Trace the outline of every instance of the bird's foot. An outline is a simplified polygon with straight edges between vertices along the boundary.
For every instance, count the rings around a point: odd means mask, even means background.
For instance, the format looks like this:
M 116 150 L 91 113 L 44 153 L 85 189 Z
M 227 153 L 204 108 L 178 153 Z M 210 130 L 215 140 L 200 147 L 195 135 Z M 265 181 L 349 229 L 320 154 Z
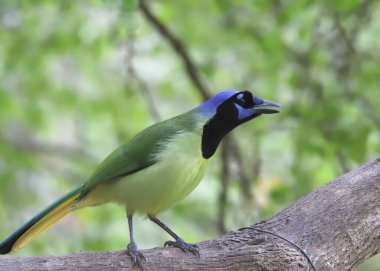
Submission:
M 191 252 L 194 254 L 199 256 L 199 247 L 195 244 L 186 243 L 183 239 L 179 238 L 175 240 L 177 241 L 169 241 L 165 242 L 164 247 L 177 247 L 181 249 L 185 252 Z
M 142 271 L 143 269 L 143 264 L 142 262 L 146 263 L 146 259 L 144 255 L 139 251 L 135 243 L 131 243 L 127 245 L 128 251 L 128 252 L 131 257 L 133 261 L 134 265 L 137 265 Z

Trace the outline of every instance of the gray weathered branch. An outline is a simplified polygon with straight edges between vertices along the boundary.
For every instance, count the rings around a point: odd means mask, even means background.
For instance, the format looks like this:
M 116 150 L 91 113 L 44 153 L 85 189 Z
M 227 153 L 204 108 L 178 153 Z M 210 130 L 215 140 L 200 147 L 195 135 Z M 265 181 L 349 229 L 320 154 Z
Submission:
M 267 219 L 249 227 L 231 232 L 215 240 L 204 241 L 198 244 L 200 248 L 200 257 L 196 256 L 190 253 L 184 253 L 176 248 L 156 248 L 143 251 L 147 261 L 145 265 L 145 270 L 305 270 L 350 270 L 368 258 L 380 252 L 380 158 L 344 175 L 301 198 L 277 214 Z M 125 251 L 99 253 L 87 252 L 77 253 L 65 256 L 19 257 L 11 256 L 1 256 L 0 261 L 0 270 L 89 270 L 93 271 L 102 270 L 133 270 L 132 262 Z

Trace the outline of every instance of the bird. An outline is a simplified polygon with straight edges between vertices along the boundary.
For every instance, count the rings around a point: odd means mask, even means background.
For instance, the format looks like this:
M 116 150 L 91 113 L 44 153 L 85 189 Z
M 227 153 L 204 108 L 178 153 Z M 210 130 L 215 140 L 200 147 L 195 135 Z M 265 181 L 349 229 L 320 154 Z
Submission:
M 167 241 L 164 246 L 178 247 L 184 251 L 199 254 L 199 249 L 197 245 L 186 242 L 160 220 L 156 216 L 173 206 L 194 190 L 203 177 L 208 162 L 214 155 L 223 137 L 236 127 L 263 114 L 271 114 L 280 112 L 280 105 L 274 102 L 257 97 L 247 90 L 225 90 L 216 94 L 196 107 L 182 114 L 149 126 L 136 135 L 128 142 L 115 149 L 105 160 L 98 165 L 85 183 L 54 202 L 16 230 L 0 244 L 0 254 L 6 254 L 15 253 L 64 217 L 72 211 L 92 206 L 96 206 L 112 202 L 125 206 L 129 229 L 129 242 L 127 250 L 134 264 L 142 268 L 145 257 L 139 250 L 134 239 L 133 218 L 135 214 L 147 215 L 147 217 L 173 237 L 175 241 Z

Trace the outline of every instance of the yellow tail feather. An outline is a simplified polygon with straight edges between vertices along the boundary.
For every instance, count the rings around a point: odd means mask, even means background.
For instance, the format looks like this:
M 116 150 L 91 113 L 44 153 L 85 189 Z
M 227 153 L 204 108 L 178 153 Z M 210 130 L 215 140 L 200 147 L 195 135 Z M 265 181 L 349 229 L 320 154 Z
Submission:
M 44 216 L 39 220 L 23 234 L 19 237 L 12 247 L 11 254 L 15 253 L 42 233 L 47 230 L 61 219 L 72 211 L 73 205 L 78 197 L 78 195 L 76 194 L 71 197 L 55 208 Z

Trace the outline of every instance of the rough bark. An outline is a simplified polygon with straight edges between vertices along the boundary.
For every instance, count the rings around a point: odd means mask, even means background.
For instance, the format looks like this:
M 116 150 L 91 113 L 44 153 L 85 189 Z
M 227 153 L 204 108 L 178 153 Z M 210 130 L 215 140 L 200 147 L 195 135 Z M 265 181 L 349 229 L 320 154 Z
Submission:
M 380 252 L 380 157 L 374 161 L 340 177 L 315 191 L 301 198 L 277 214 L 254 225 L 238 230 L 230 232 L 220 238 L 199 243 L 200 251 L 200 257 L 189 253 L 184 253 L 176 248 L 156 248 L 143 251 L 146 258 L 145 270 L 304 270 L 350 270 L 368 258 Z M 85 252 L 62 256 L 25 257 L 5 256 L 0 258 L 0 270 L 92 270 L 134 270 L 130 258 L 125 251 L 99 253 Z

